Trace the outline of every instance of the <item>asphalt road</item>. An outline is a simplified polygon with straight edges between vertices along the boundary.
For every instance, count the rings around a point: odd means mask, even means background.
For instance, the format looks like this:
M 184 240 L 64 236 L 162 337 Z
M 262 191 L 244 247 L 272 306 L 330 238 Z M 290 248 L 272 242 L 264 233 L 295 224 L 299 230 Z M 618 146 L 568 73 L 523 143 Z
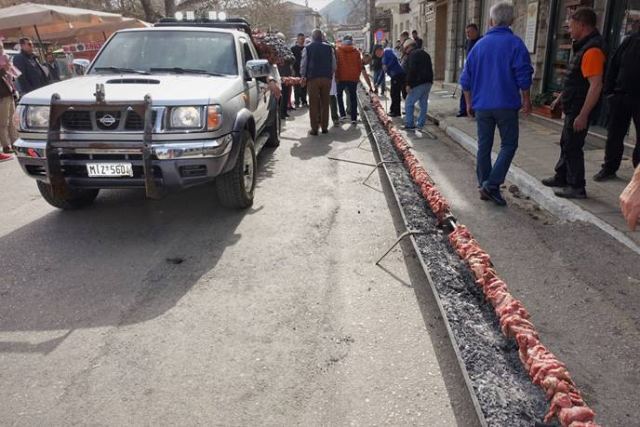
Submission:
M 430 291 L 413 255 L 396 248 L 380 268 L 373 264 L 399 233 L 397 213 L 377 173 L 370 182 L 373 189 L 360 184 L 371 168 L 327 159 L 329 155 L 373 163 L 372 152 L 356 148 L 364 134 L 362 127 L 333 129 L 329 135 L 309 139 L 306 115 L 287 123 L 280 148 L 262 153 L 255 206 L 246 212 L 221 209 L 210 185 L 168 196 L 160 201 L 145 201 L 141 192 L 108 191 L 90 209 L 65 213 L 49 207 L 39 196 L 33 182 L 22 174 L 15 161 L 0 164 L 1 202 L 0 253 L 0 425 L 419 425 L 432 426 L 475 425 L 472 409 Z

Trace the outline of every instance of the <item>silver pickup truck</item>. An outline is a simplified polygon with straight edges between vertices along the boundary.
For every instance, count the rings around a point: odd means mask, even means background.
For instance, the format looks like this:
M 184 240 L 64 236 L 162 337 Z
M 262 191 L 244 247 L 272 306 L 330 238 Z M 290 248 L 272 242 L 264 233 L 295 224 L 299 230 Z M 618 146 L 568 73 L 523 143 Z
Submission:
M 149 28 L 119 31 L 108 40 L 90 66 L 85 76 L 50 85 L 25 95 L 17 108 L 20 138 L 15 144 L 20 164 L 26 174 L 36 179 L 40 194 L 53 206 L 63 209 L 76 209 L 92 204 L 101 189 L 145 188 L 148 198 L 159 198 L 167 189 L 187 187 L 215 180 L 218 197 L 223 205 L 234 208 L 246 208 L 252 205 L 256 180 L 256 156 L 264 146 L 278 146 L 280 127 L 277 103 L 270 90 L 271 67 L 267 61 L 258 59 L 248 24 L 244 20 L 183 22 L 167 20 Z

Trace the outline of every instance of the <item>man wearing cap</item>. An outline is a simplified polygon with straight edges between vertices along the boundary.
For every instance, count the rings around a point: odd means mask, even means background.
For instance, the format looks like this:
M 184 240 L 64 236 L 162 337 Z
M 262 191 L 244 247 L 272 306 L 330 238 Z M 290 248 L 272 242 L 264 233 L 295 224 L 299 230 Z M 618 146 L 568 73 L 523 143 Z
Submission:
M 336 70 L 336 60 L 331 46 L 323 41 L 323 34 L 321 30 L 317 29 L 312 34 L 313 41 L 307 46 L 303 50 L 301 62 L 300 74 L 302 78 L 302 84 L 306 85 L 308 94 L 310 123 L 311 128 L 310 133 L 312 136 L 318 135 L 318 130 L 320 126 L 323 133 L 328 133 L 329 113 L 329 105 L 331 84 L 333 76 Z
M 418 102 L 420 106 L 420 111 L 417 124 L 418 129 L 424 127 L 426 123 L 426 117 L 428 105 L 428 99 L 430 90 L 433 83 L 433 69 L 430 55 L 424 50 L 417 47 L 417 43 L 412 39 L 408 39 L 405 43 L 404 50 L 407 57 L 406 72 L 406 89 L 408 93 L 405 104 L 405 114 L 406 118 L 405 129 L 410 130 L 415 129 L 414 122 L 414 112 L 415 104 Z

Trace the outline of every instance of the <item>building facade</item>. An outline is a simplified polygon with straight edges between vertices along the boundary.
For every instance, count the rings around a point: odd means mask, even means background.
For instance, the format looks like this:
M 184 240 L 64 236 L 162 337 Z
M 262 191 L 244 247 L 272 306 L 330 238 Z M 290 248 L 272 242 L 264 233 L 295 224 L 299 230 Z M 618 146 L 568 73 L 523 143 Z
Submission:
M 338 42 L 342 41 L 345 36 L 349 35 L 353 38 L 353 42 L 354 46 L 363 51 L 368 51 L 368 33 L 363 29 L 362 25 L 345 25 L 334 26 L 332 30 L 335 41 Z
M 517 16 L 511 29 L 527 43 L 535 72 L 532 93 L 554 92 L 559 90 L 571 53 L 571 41 L 568 35 L 567 18 L 577 7 L 584 6 L 593 7 L 598 15 L 598 28 L 604 36 L 610 51 L 619 45 L 623 37 L 631 31 L 634 25 L 640 25 L 640 0 L 513 0 Z M 425 48 L 432 55 L 435 80 L 453 83 L 458 81 L 465 57 L 465 28 L 468 23 L 477 23 L 482 34 L 489 29 L 489 9 L 500 0 L 413 0 L 409 2 L 395 2 L 391 0 L 379 0 L 377 13 L 392 13 L 390 40 L 396 41 L 402 31 L 416 29 L 423 39 Z
M 311 33 L 314 29 L 319 29 L 323 27 L 323 22 L 322 17 L 319 12 L 309 7 L 294 3 L 290 1 L 287 1 L 282 4 L 286 6 L 287 10 L 291 15 L 291 24 L 286 35 L 293 41 L 298 33 L 303 33 L 308 37 L 310 37 Z

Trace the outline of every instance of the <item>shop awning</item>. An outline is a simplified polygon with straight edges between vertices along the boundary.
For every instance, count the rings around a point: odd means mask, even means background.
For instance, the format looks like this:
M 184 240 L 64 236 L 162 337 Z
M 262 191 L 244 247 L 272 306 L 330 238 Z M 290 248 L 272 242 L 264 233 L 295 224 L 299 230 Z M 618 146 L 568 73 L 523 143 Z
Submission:
M 49 33 L 45 35 L 41 35 L 43 40 L 58 43 L 58 44 L 71 43 L 81 40 L 85 42 L 100 42 L 104 41 L 114 32 L 122 29 L 133 28 L 141 28 L 150 26 L 150 24 L 134 18 L 124 18 L 119 22 L 110 22 L 88 27 L 70 29 L 57 33 Z
M 54 34 L 60 35 L 66 32 L 99 25 L 122 22 L 124 18 L 121 15 L 85 9 L 29 3 L 24 3 L 17 5 L 0 9 L 0 36 L 7 38 L 30 37 L 35 38 L 39 37 L 43 40 L 49 39 L 49 35 Z

